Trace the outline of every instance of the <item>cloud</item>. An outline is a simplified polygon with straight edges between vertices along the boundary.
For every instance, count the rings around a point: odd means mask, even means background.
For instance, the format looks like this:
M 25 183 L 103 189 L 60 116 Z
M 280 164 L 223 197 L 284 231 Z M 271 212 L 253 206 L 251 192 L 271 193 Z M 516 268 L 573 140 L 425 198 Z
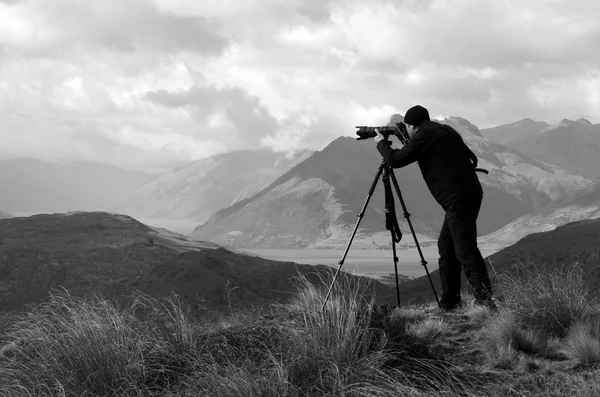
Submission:
M 78 0 L 23 0 L 0 2 L 0 141 L 0 158 L 31 156 L 49 159 L 82 157 L 137 168 L 158 169 L 227 151 L 266 146 L 283 152 L 303 148 L 319 149 L 340 135 L 354 136 L 354 125 L 386 123 L 392 113 L 402 113 L 418 102 L 432 113 L 463 117 L 482 128 L 526 118 L 549 122 L 584 117 L 600 123 L 600 24 L 600 3 L 594 1 L 540 0 L 523 1 L 443 0 L 246 0 L 108 0 L 97 2 Z
M 229 43 L 227 39 L 218 33 L 218 22 L 199 16 L 190 17 L 161 13 L 150 3 L 139 0 L 110 0 L 89 2 L 77 0 L 54 0 L 50 2 L 38 0 L 25 1 L 17 6 L 11 7 L 11 15 L 5 18 L 13 23 L 6 29 L 10 34 L 7 44 L 13 44 L 15 51 L 29 55 L 63 57 L 73 52 L 86 52 L 102 50 L 112 50 L 129 53 L 151 51 L 163 53 L 171 53 L 185 50 L 201 53 L 216 55 L 225 49 Z
M 206 134 L 217 135 L 221 137 L 220 141 L 232 144 L 235 143 L 235 147 L 240 147 L 242 144 L 247 147 L 256 147 L 260 136 L 271 134 L 278 129 L 277 121 L 261 103 L 258 98 L 250 96 L 240 88 L 232 88 L 218 89 L 214 87 L 207 87 L 195 86 L 189 89 L 179 92 L 171 92 L 164 90 L 147 92 L 146 97 L 151 103 L 174 109 L 182 109 L 190 114 L 200 123 L 208 127 Z

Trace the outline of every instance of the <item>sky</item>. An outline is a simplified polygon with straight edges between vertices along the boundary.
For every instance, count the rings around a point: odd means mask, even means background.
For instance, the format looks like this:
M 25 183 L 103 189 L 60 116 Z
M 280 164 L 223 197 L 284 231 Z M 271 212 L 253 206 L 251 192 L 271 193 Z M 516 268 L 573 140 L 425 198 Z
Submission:
M 321 149 L 338 136 L 355 136 L 355 125 L 384 125 L 394 113 L 402 114 L 416 103 L 428 108 L 432 117 L 461 116 L 482 129 L 527 118 L 551 123 L 584 117 L 596 124 L 600 119 L 600 2 L 575 0 L 389 0 L 0 0 L 0 160 L 22 157 L 51 161 L 88 161 L 113 164 L 130 169 L 157 172 L 188 162 L 236 150 L 268 148 L 288 153 L 303 149 Z

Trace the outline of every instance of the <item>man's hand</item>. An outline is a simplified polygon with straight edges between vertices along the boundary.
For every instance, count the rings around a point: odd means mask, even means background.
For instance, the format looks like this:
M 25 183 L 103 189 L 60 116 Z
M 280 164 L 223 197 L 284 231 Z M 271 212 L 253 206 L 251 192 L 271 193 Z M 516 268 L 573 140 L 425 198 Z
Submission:
M 375 129 L 377 136 L 375 137 L 374 138 L 375 143 L 377 144 L 382 140 L 386 139 L 379 131 L 378 129 Z

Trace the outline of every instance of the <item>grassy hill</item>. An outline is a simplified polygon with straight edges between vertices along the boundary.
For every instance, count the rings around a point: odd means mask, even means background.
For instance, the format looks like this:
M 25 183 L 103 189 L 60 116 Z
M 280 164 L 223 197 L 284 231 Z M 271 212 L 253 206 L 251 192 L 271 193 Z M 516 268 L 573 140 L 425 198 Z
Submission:
M 233 253 L 214 244 L 190 239 L 185 236 L 162 229 L 152 228 L 128 216 L 99 212 L 73 212 L 0 219 L 0 312 L 18 311 L 46 299 L 50 291 L 56 288 L 66 288 L 74 297 L 94 293 L 121 304 L 127 303 L 129 291 L 139 290 L 154 297 L 166 297 L 174 291 L 180 294 L 186 305 L 205 308 L 209 311 L 222 309 L 239 308 L 262 303 L 284 302 L 297 290 L 294 278 L 301 274 L 310 277 L 328 277 L 331 273 L 331 267 L 304 265 L 291 262 L 273 261 L 250 255 Z M 392 288 L 373 281 L 373 288 L 380 296 L 392 295 Z M 344 275 L 350 279 L 356 276 Z
M 573 272 L 571 287 L 578 283 L 579 289 L 560 289 L 569 295 L 549 306 L 547 301 L 506 299 L 498 312 L 470 305 L 456 312 L 444 313 L 428 305 L 399 308 L 378 305 L 362 296 L 356 283 L 336 289 L 322 312 L 324 289 L 307 281 L 292 301 L 284 305 L 273 305 L 252 311 L 238 311 L 211 321 L 194 321 L 176 299 L 155 300 L 139 294 L 132 304 L 122 309 L 100 298 L 81 299 L 62 293 L 23 316 L 0 334 L 0 395 L 16 396 L 294 396 L 597 396 L 600 392 L 600 306 L 584 287 L 584 280 Z M 516 298 L 526 285 L 516 282 L 509 291 Z M 557 295 L 547 288 L 538 292 Z
M 127 217 L 84 213 L 36 219 L 35 227 L 18 227 L 19 218 L 1 221 L 0 230 L 6 232 L 2 247 L 4 253 L 36 243 L 36 250 L 22 251 L 31 262 L 53 250 L 62 253 L 68 241 L 80 240 L 79 250 L 89 257 L 102 245 L 101 253 L 114 253 L 94 275 L 115 273 L 120 266 L 107 267 L 110 259 L 127 257 L 126 253 L 140 254 L 135 247 L 171 251 L 168 260 L 126 284 L 126 299 L 118 300 L 92 289 L 84 294 L 57 289 L 28 309 L 0 320 L 0 396 L 407 396 L 580 396 L 600 396 L 600 312 L 597 239 L 599 220 L 572 223 L 552 232 L 531 236 L 489 258 L 494 264 L 495 287 L 500 298 L 498 311 L 474 305 L 471 298 L 456 312 L 441 312 L 434 306 L 428 283 L 421 286 L 422 303 L 415 303 L 420 279 L 402 283 L 402 308 L 391 305 L 394 290 L 367 279 L 342 274 L 323 309 L 325 293 L 330 284 L 331 268 L 293 266 L 289 262 L 261 264 L 262 258 L 246 257 L 145 226 Z M 53 234 L 62 225 L 67 242 Z M 230 279 L 244 284 L 222 284 Z M 112 244 L 117 251 L 106 250 Z

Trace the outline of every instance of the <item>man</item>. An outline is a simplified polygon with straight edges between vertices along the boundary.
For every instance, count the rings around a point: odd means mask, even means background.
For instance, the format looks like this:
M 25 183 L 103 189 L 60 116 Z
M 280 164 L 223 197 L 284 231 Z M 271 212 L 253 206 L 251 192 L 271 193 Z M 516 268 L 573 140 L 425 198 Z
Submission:
M 391 149 L 391 142 L 379 133 L 375 138 L 378 150 L 386 162 L 394 168 L 403 167 L 417 161 L 424 179 L 432 195 L 445 211 L 445 217 L 438 241 L 440 278 L 442 287 L 442 296 L 440 300 L 440 309 L 453 310 L 461 306 L 461 268 L 464 273 L 475 294 L 476 303 L 495 309 L 495 305 L 492 299 L 492 288 L 486 265 L 477 245 L 477 234 L 476 223 L 483 197 L 483 191 L 475 170 L 477 163 L 477 157 L 466 145 L 460 135 L 453 128 L 430 120 L 429 113 L 424 107 L 417 105 L 407 110 L 404 120 L 411 140 L 401 149 Z

